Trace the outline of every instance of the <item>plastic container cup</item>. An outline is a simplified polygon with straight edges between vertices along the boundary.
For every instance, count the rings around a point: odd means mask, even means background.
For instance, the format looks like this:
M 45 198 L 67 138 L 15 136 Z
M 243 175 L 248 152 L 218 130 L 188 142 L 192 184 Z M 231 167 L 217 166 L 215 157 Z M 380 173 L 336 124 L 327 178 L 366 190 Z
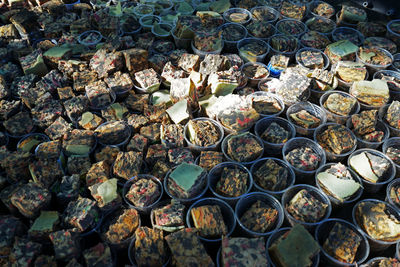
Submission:
M 208 178 L 206 173 L 205 172 L 201 178 L 201 183 L 203 183 L 203 187 L 198 194 L 193 196 L 190 198 L 179 198 L 172 193 L 169 189 L 169 185 L 168 182 L 170 178 L 170 174 L 173 170 L 172 168 L 166 175 L 163 182 L 164 190 L 170 198 L 174 200 L 174 201 L 178 201 L 187 206 L 190 205 L 199 199 L 203 197 L 203 195 L 207 192 L 208 186 Z
M 103 242 L 107 243 L 110 247 L 111 248 L 115 250 L 122 250 L 127 249 L 132 239 L 135 235 L 134 233 L 128 238 L 118 243 L 111 243 L 105 236 L 105 234 L 108 230 L 113 219 L 119 216 L 124 212 L 125 208 L 122 206 L 118 207 L 120 208 L 115 209 L 104 216 L 100 223 L 97 231 L 98 231 L 100 236 L 103 241 Z M 138 227 L 141 227 L 141 220 L 139 212 L 138 214 L 139 218 L 139 222 Z M 116 222 L 115 220 L 114 223 Z
M 206 55 L 211 54 L 216 54 L 216 55 L 220 54 L 223 49 L 224 45 L 224 43 L 222 39 L 221 43 L 222 41 L 221 46 L 218 50 L 212 51 L 208 51 L 208 52 L 200 50 L 195 47 L 194 42 L 195 41 L 191 40 L 191 47 L 194 53 L 194 54 L 199 55 L 202 60 Z
M 116 89 L 110 89 L 108 90 L 113 91 L 116 97 L 116 102 L 119 102 L 125 100 L 125 99 L 129 94 L 129 90 L 130 92 L 133 88 L 132 84 L 129 88 L 123 89 L 121 90 L 120 88 Z M 99 114 L 95 114 L 101 117 L 101 113 Z
M 173 36 L 174 42 L 175 44 L 177 49 L 184 49 L 188 50 L 192 47 L 191 46 L 192 39 L 186 39 L 180 38 L 175 35 L 176 28 L 174 28 L 171 32 L 172 38 Z
M 393 54 L 393 58 L 394 58 L 393 62 L 390 68 L 391 69 L 395 71 L 400 72 L 400 53 L 395 53 L 397 54 Z
M 395 42 L 397 46 L 400 46 L 400 33 L 395 32 L 392 30 L 392 26 L 395 22 L 396 24 L 400 23 L 400 19 L 396 19 L 389 22 L 386 27 L 387 27 L 386 37 L 390 39 Z
M 141 17 L 140 16 L 139 22 L 142 27 L 143 31 L 145 32 L 149 32 L 152 30 L 154 22 L 161 23 L 161 19 L 159 16 L 153 15 L 145 15 Z
M 287 19 L 283 19 L 277 22 L 276 24 L 276 28 L 278 32 L 278 34 L 283 34 L 290 35 L 298 37 L 307 31 L 308 31 L 307 26 L 302 22 L 298 20 L 289 18 Z M 296 24 L 299 30 L 301 29 L 301 31 L 297 32 L 290 33 L 292 32 L 288 32 L 284 29 L 284 25 L 287 24 L 289 24 L 291 29 L 293 29 L 293 25 Z
M 346 168 L 350 173 L 354 181 L 358 182 L 361 186 L 358 191 L 354 193 L 351 197 L 346 200 L 342 202 L 340 201 L 336 198 L 331 195 L 322 188 L 317 177 L 319 173 L 324 172 L 331 168 L 333 166 L 337 164 L 338 163 L 327 163 L 319 168 L 316 172 L 315 177 L 315 182 L 317 187 L 328 196 L 333 208 L 350 205 L 355 202 L 360 198 L 363 193 L 364 190 L 362 186 L 362 181 L 355 171 L 353 171 L 350 167 L 346 167 Z
M 281 154 L 282 153 L 282 149 L 285 143 L 273 143 L 263 140 L 261 136 L 265 130 L 269 127 L 270 124 L 274 122 L 276 123 L 287 131 L 289 132 L 289 136 L 288 140 L 289 140 L 295 137 L 296 133 L 295 127 L 288 121 L 282 118 L 278 117 L 267 117 L 258 121 L 255 126 L 254 131 L 257 136 L 263 141 L 264 145 L 264 153 L 268 154 L 277 155 Z
M 238 42 L 246 37 L 248 33 L 246 28 L 242 25 L 237 23 L 226 23 L 221 26 L 222 32 L 222 37 L 224 44 L 224 50 L 228 52 L 234 53 L 237 52 L 237 44 Z M 236 31 L 240 33 L 242 35 L 237 40 L 227 39 L 226 36 L 225 32 L 229 32 L 230 31 Z
M 327 92 L 322 95 L 319 101 L 320 107 L 325 111 L 328 123 L 329 122 L 333 122 L 339 124 L 346 125 L 347 121 L 351 116 L 351 115 L 356 114 L 360 111 L 360 105 L 357 99 L 353 96 L 349 94 L 342 91 L 340 91 L 332 90 Z M 348 115 L 346 116 L 336 114 L 328 110 L 324 105 L 326 101 L 331 94 L 339 94 L 343 96 L 352 98 L 356 100 L 356 101 L 353 107 Z
M 217 150 L 218 150 L 222 141 L 224 137 L 224 131 L 221 124 L 218 122 L 209 118 L 203 117 L 199 117 L 201 118 L 196 118 L 191 121 L 197 122 L 195 121 L 208 121 L 212 123 L 215 127 L 219 133 L 220 136 L 218 140 L 215 144 L 208 146 L 204 147 L 193 144 L 189 139 L 188 134 L 189 136 L 188 129 L 189 125 L 188 127 L 189 122 L 185 125 L 184 130 L 184 138 L 189 148 L 193 151 L 198 153 L 202 151 Z
M 363 44 L 364 40 L 364 36 L 357 30 L 353 28 L 347 27 L 337 27 L 336 29 L 332 31 L 332 40 L 335 42 L 342 40 L 347 39 L 353 43 L 358 46 L 360 46 Z M 352 36 L 353 39 L 349 39 L 343 36 L 342 38 L 341 34 L 342 35 L 344 34 L 347 36 Z
M 102 34 L 98 31 L 94 30 L 90 30 L 82 33 L 78 36 L 78 42 L 83 45 L 86 46 L 91 47 L 95 47 L 103 38 Z M 85 41 L 84 39 L 88 37 L 90 35 L 96 35 L 97 37 L 98 38 L 93 38 L 93 40 L 89 42 Z
M 313 178 L 319 166 L 323 166 L 326 162 L 326 156 L 325 152 L 319 144 L 315 142 L 310 139 L 302 137 L 295 137 L 286 142 L 282 149 L 282 153 L 284 161 L 293 169 L 296 175 L 296 180 L 304 182 L 309 183 L 313 182 Z M 307 170 L 302 170 L 293 166 L 286 158 L 287 154 L 291 151 L 295 149 L 302 147 L 308 147 L 312 149 L 314 153 L 315 153 L 320 157 L 320 161 L 318 166 L 315 170 L 305 171 Z
M 129 131 L 127 131 L 125 136 L 122 136 L 121 141 L 120 143 L 115 144 L 111 143 L 107 143 L 100 141 L 98 137 L 96 135 L 96 139 L 99 144 L 105 146 L 112 146 L 121 147 L 128 143 L 130 139 L 132 131 L 130 127 L 127 124 L 126 126 Z M 100 125 L 97 129 L 102 126 L 106 125 L 114 121 L 108 121 Z M 126 124 L 125 122 L 122 123 Z
M 382 146 L 382 151 L 385 155 L 386 154 L 389 147 L 394 147 L 400 149 L 400 137 L 391 137 L 384 142 Z M 399 174 L 400 174 L 400 165 L 395 162 L 393 162 L 396 168 L 396 173 Z
M 398 179 L 395 179 L 391 182 L 388 185 L 386 189 L 386 196 L 385 201 L 389 203 L 399 209 L 400 209 L 400 204 L 395 203 L 391 197 L 390 194 L 392 188 L 400 185 L 400 178 L 396 178 Z M 396 252 L 397 254 L 397 251 Z
M 345 20 L 340 20 L 340 13 L 342 12 L 338 11 L 335 16 L 336 18 L 336 23 L 338 27 L 345 27 L 352 28 L 356 29 L 358 25 L 358 23 L 352 23 L 344 21 Z
M 150 213 L 151 209 L 160 201 L 163 196 L 164 188 L 163 190 L 163 185 L 159 179 L 154 176 L 147 174 L 138 174 L 138 175 L 131 178 L 127 181 L 125 183 L 123 187 L 123 198 L 128 207 L 133 208 L 137 210 L 146 214 Z M 159 188 L 160 194 L 153 203 L 150 204 L 142 207 L 136 206 L 128 199 L 127 199 L 126 195 L 129 191 L 131 186 L 140 179 L 152 180 L 152 181 L 156 183 Z
M 173 7 L 173 3 L 169 0 L 156 1 L 152 0 L 147 0 L 143 1 L 140 1 L 141 3 L 152 6 L 154 9 L 154 14 L 159 15 L 161 15 L 170 12 Z
M 382 121 L 378 120 L 376 123 L 376 130 L 382 131 L 384 132 L 384 136 L 381 142 L 371 142 L 367 141 L 356 135 L 357 141 L 357 148 L 367 148 L 376 149 L 382 145 L 389 137 L 390 133 L 388 128 Z M 347 127 L 353 131 L 353 125 L 351 119 L 352 118 L 349 118 L 346 124 Z
M 138 265 L 135 256 L 135 245 L 136 237 L 132 237 L 131 241 L 128 248 L 128 257 L 130 262 L 132 266 L 137 267 Z M 162 266 L 162 267 L 166 267 L 169 266 L 171 260 L 171 256 L 170 255 L 166 257 Z M 165 249 L 169 248 L 165 240 L 164 243 L 164 247 Z M 169 250 L 165 250 L 167 251 Z
M 376 204 L 383 203 L 386 205 L 386 213 L 391 215 L 389 216 L 393 216 L 398 220 L 400 220 L 400 216 L 399 209 L 392 205 L 386 202 L 376 199 L 363 199 L 354 205 L 352 212 L 352 219 L 355 226 L 367 237 L 370 247 L 371 252 L 380 252 L 386 249 L 392 245 L 397 243 L 400 240 L 390 242 L 374 239 L 365 232 L 363 227 L 359 223 L 358 219 L 357 219 L 359 215 L 358 212 L 358 207 L 361 203 L 366 202 L 371 202 Z
M 388 70 L 382 70 L 375 72 L 373 76 L 373 79 L 382 79 L 384 76 L 389 77 L 393 77 L 400 80 L 400 72 L 396 71 Z M 390 81 L 388 83 L 389 90 L 391 101 L 395 101 L 395 100 L 399 101 L 400 99 L 400 88 L 396 88 L 396 86 L 392 86 Z
M 271 55 L 276 54 L 280 54 L 288 57 L 291 59 L 293 59 L 294 58 L 296 53 L 300 46 L 300 42 L 299 39 L 294 36 L 283 34 L 275 34 L 277 35 L 273 35 L 269 40 L 269 43 L 268 43 L 270 47 Z M 295 38 L 297 45 L 295 49 L 291 51 L 280 51 L 276 49 L 272 46 L 271 41 L 274 37 L 280 37 L 283 36 L 290 36 L 293 38 Z
M 384 158 L 390 162 L 390 166 L 388 170 L 382 177 L 379 182 L 375 183 L 373 183 L 364 179 L 364 178 L 360 176 L 362 180 L 365 192 L 371 193 L 371 194 L 379 192 L 380 190 L 395 178 L 396 170 L 393 162 L 391 159 L 381 152 L 376 150 L 366 148 L 357 150 L 350 155 L 347 161 L 347 166 L 351 167 L 350 162 L 350 161 L 352 157 L 361 153 L 366 152 L 370 153 L 376 156 L 380 156 L 380 157 Z
M 331 42 L 328 36 L 325 34 L 313 31 L 307 31 L 300 36 L 298 40 L 300 45 L 299 48 L 311 48 L 316 49 L 322 52 L 325 50 L 326 46 L 330 44 Z M 311 35 L 314 35 L 311 37 L 315 38 L 310 40 Z
M 252 19 L 252 14 L 247 9 L 241 8 L 231 8 L 229 9 L 223 13 L 223 17 L 225 20 L 225 21 L 233 23 L 238 23 L 244 25 L 248 24 Z M 231 15 L 236 13 L 239 13 L 245 15 L 247 15 L 247 17 L 245 20 L 241 21 L 236 21 L 232 20 Z
M 257 86 L 258 91 L 261 91 L 270 93 L 269 87 L 268 87 L 267 83 L 271 81 L 275 76 L 273 76 L 273 73 L 270 69 L 270 77 L 264 78 L 260 80 Z M 278 77 L 279 79 L 279 76 Z
M 159 23 L 159 26 L 163 28 L 165 30 L 169 32 L 166 34 L 159 34 L 155 32 L 154 27 L 151 28 L 151 32 L 155 35 L 156 38 L 161 39 L 168 39 L 171 34 L 171 32 L 173 28 L 174 27 L 169 24 L 165 23 Z
M 223 127 L 225 136 L 229 135 L 230 134 L 235 134 L 242 133 L 247 131 L 251 131 L 249 130 L 254 126 L 252 125 L 246 128 L 237 130 L 231 129 L 224 126 L 221 122 L 217 114 L 216 119 L 222 126 Z
M 263 156 L 264 150 L 264 143 L 261 138 L 251 133 L 250 134 L 260 145 L 262 148 L 262 153 L 255 159 L 251 161 L 247 162 L 238 162 L 233 159 L 229 156 L 227 151 L 228 149 L 228 141 L 232 138 L 241 134 L 233 133 L 225 137 L 222 142 L 222 151 L 226 159 L 231 162 L 242 164 L 245 166 L 249 166 L 255 162 L 257 160 Z
M 360 49 L 356 53 L 356 61 L 359 62 L 363 63 L 367 68 L 367 69 L 371 75 L 378 71 L 380 71 L 386 69 L 391 65 L 393 61 L 393 57 L 391 53 L 385 49 L 377 47 L 375 47 L 373 48 L 384 53 L 391 59 L 390 63 L 385 65 L 378 65 L 370 64 L 362 60 L 359 56 Z
M 154 10 L 153 6 L 144 4 L 140 4 L 135 7 L 134 6 L 133 12 L 135 16 L 139 19 L 144 16 L 147 15 L 153 15 L 154 11 Z
M 335 8 L 333 6 L 326 2 L 322 1 L 313 1 L 315 2 L 311 3 L 309 11 L 311 13 L 309 14 L 315 17 L 319 17 L 320 15 L 313 12 L 313 11 L 318 5 L 322 3 L 325 4 L 329 5 L 332 10 L 333 8 L 333 12 L 330 16 L 326 15 L 327 16 L 321 16 L 329 19 L 335 14 Z
M 279 267 L 279 265 L 275 264 L 275 262 L 274 260 L 269 253 L 269 249 L 272 245 L 274 242 L 291 229 L 292 228 L 286 227 L 285 227 L 277 230 L 270 235 L 266 243 L 266 250 L 268 262 L 270 263 L 272 267 Z M 320 253 L 318 253 L 310 260 L 312 260 L 312 264 L 311 267 L 315 267 L 319 266 L 320 257 Z
M 102 222 L 104 219 L 105 214 L 103 213 L 98 209 L 97 208 L 97 213 L 91 226 L 84 231 L 82 232 L 80 232 L 79 237 L 84 238 L 90 237 L 93 235 L 98 235 L 100 224 L 101 226 Z
M 389 129 L 390 133 L 390 137 L 400 137 L 400 129 L 394 127 L 389 124 L 386 120 L 387 111 L 390 105 L 391 104 L 386 104 L 386 105 L 381 106 L 378 112 L 378 117 Z
M 244 38 L 237 43 L 237 50 L 239 51 L 239 55 L 243 60 L 245 63 L 248 62 L 263 62 L 267 54 L 269 53 L 270 49 L 269 45 L 264 41 L 260 39 L 256 38 Z M 253 43 L 265 48 L 265 52 L 262 54 L 249 56 L 248 53 L 244 52 L 243 49 L 244 46 L 249 44 L 253 44 Z
M 320 121 L 319 125 L 322 125 L 326 123 L 327 117 L 325 111 L 320 107 L 316 105 L 309 102 L 299 102 L 287 108 L 286 116 L 289 122 L 292 123 L 296 130 L 297 134 L 308 137 L 312 137 L 317 127 L 313 128 L 305 128 L 296 124 L 293 120 L 290 115 L 294 113 L 298 112 L 302 110 L 305 110 L 314 116 L 320 119 Z
M 347 127 L 346 126 L 346 130 L 350 133 L 352 140 L 354 140 L 355 141 L 353 147 L 348 151 L 341 154 L 335 154 L 332 152 L 325 149 L 324 150 L 326 154 L 327 161 L 337 161 L 341 162 L 345 160 L 348 156 L 356 150 L 357 146 L 357 140 L 358 140 L 353 132 Z M 313 140 L 318 143 L 318 141 L 317 137 L 321 135 L 329 126 L 337 126 L 340 124 L 332 123 L 325 123 L 327 124 L 320 125 L 315 131 L 313 135 Z
M 248 30 L 247 38 L 253 38 L 261 40 L 267 43 L 268 44 L 270 37 L 276 34 L 276 27 L 270 23 L 271 28 L 271 32 L 270 32 L 266 35 L 260 35 L 256 36 L 251 33 L 253 32 L 249 32 L 248 27 L 253 24 L 252 23 L 254 22 L 250 23 L 246 26 L 247 32 Z
M 315 239 L 319 244 L 321 248 L 321 261 L 325 264 L 330 266 L 341 267 L 353 267 L 360 266 L 359 264 L 363 263 L 368 257 L 370 249 L 369 244 L 367 239 L 362 232 L 360 232 L 358 228 L 354 225 L 344 220 L 340 219 L 328 219 L 323 222 L 317 226 L 315 233 Z M 357 250 L 354 260 L 352 264 L 343 262 L 336 259 L 324 250 L 323 246 L 330 233 L 332 229 L 336 223 L 343 225 L 348 228 L 349 228 L 361 238 L 361 243 Z
M 308 19 L 305 23 L 305 24 L 310 31 L 315 31 L 321 34 L 325 35 L 329 38 L 334 30 L 336 29 L 336 23 L 332 20 L 331 19 L 319 16 L 318 16 Z M 324 23 L 325 25 L 329 25 L 331 28 L 331 30 L 326 29 L 319 27 L 312 23 L 316 23 L 318 26 L 318 23 Z
M 363 46 L 364 48 L 368 48 L 379 47 L 385 49 L 391 53 L 393 56 L 397 51 L 397 47 L 395 43 L 387 38 L 379 36 L 366 36 Z
M 50 141 L 49 137 L 47 135 L 39 133 L 30 133 L 32 134 L 28 134 L 21 138 L 17 144 L 16 149 L 17 147 L 17 151 L 33 153 L 36 147 L 41 143 L 45 142 Z M 35 140 L 36 142 L 26 147 L 22 146 L 22 142 L 29 138 L 35 138 L 31 141 Z M 1 144 L 6 146 L 8 143 L 8 136 L 4 134 L 5 142 L 6 143 L 3 144 Z
M 258 160 L 250 167 L 250 172 L 254 178 L 254 174 L 258 168 L 260 166 L 270 159 L 288 171 L 287 184 L 287 186 L 283 189 L 279 191 L 274 191 L 268 190 L 264 188 L 257 184 L 253 177 L 253 185 L 257 191 L 263 192 L 271 195 L 280 200 L 283 194 L 287 189 L 295 184 L 295 174 L 292 168 L 284 161 L 278 158 L 266 157 L 267 158 L 262 158 Z
M 331 202 L 330 201 L 326 194 L 316 187 L 310 185 L 304 184 L 300 184 L 289 187 L 282 197 L 281 204 L 284 209 L 285 217 L 292 227 L 296 224 L 300 224 L 304 226 L 308 231 L 314 231 L 315 227 L 316 227 L 324 221 L 329 218 L 332 210 Z M 301 221 L 296 219 L 287 211 L 286 207 L 292 199 L 297 193 L 304 189 L 324 204 L 328 205 L 326 209 L 324 217 L 320 221 L 312 223 Z
M 235 214 L 231 206 L 223 200 L 216 198 L 203 198 L 198 200 L 190 206 L 187 212 L 186 217 L 186 222 L 189 228 L 195 228 L 195 223 L 194 225 L 193 219 L 191 215 L 191 210 L 196 207 L 199 207 L 207 205 L 218 205 L 221 211 L 223 219 L 228 231 L 225 237 L 229 237 L 233 232 L 235 228 L 236 224 Z M 220 237 L 208 238 L 204 237 L 199 234 L 198 236 L 200 240 L 207 242 L 219 242 L 222 240 L 222 236 Z
M 138 23 L 138 20 L 136 25 L 129 24 L 125 22 L 121 24 L 121 30 L 123 31 L 123 35 L 133 35 L 137 34 L 142 30 L 142 26 Z M 133 27 L 131 26 L 135 26 L 135 28 Z M 136 27 L 137 26 L 139 27 Z
M 116 99 L 116 95 L 114 91 L 110 90 L 108 90 L 110 97 L 111 98 L 110 103 L 107 104 L 103 106 L 94 106 L 89 99 L 89 102 L 90 106 L 89 106 L 91 110 L 98 111 L 100 111 L 106 109 L 114 103 Z M 84 95 L 87 97 L 87 94 Z
M 327 70 L 330 65 L 330 61 L 328 57 L 327 57 L 325 53 L 317 49 L 306 47 L 304 48 L 302 48 L 297 51 L 295 57 L 297 64 L 298 64 L 303 67 L 308 69 L 310 68 L 305 67 L 302 62 L 301 59 L 301 53 L 305 51 L 320 52 L 324 60 L 324 65 L 323 70 Z
M 281 110 L 275 113 L 259 113 L 261 117 L 278 117 L 285 109 L 285 105 L 283 101 L 278 95 L 271 93 L 260 91 L 256 92 L 255 92 L 249 95 L 248 96 L 249 101 L 253 102 L 254 100 L 254 98 L 260 97 L 271 98 L 275 99 L 279 104 L 281 108 Z
M 282 9 L 282 5 L 281 8 L 279 10 L 281 17 L 280 15 L 280 19 L 284 19 L 291 18 L 302 20 L 302 21 L 309 16 L 309 6 L 311 1 L 305 0 L 306 1 L 299 0 L 301 1 L 291 0 L 290 0 L 286 2 L 288 2 L 294 6 L 296 6 L 292 9 L 296 9 L 295 8 L 302 10 L 301 9 L 305 8 L 305 12 L 301 12 L 302 16 L 301 15 L 297 16 L 297 15 L 292 13 L 291 11 L 287 12 L 283 10 Z
M 319 103 L 319 101 L 323 94 L 327 92 L 332 90 L 336 90 L 338 86 L 339 82 L 338 83 L 338 78 L 334 76 L 333 79 L 333 83 L 331 87 L 324 91 L 315 86 L 311 86 L 310 91 L 311 96 L 310 97 L 310 101 L 314 103 Z
M 216 192 L 216 186 L 221 177 L 222 172 L 225 167 L 230 168 L 238 168 L 247 173 L 248 175 L 247 182 L 246 180 L 247 188 L 245 194 L 249 193 L 252 187 L 253 183 L 253 181 L 252 176 L 250 172 L 246 167 L 241 164 L 232 162 L 224 162 L 217 165 L 211 169 L 208 175 L 208 186 L 213 195 L 220 199 L 224 200 L 225 201 L 232 206 L 235 206 L 240 197 L 243 196 L 231 197 L 223 196 Z
M 241 71 L 247 79 L 247 86 L 252 87 L 254 87 L 258 85 L 261 80 L 268 78 L 269 74 L 269 72 L 268 68 L 265 64 L 258 62 L 248 62 L 241 66 Z M 255 65 L 265 68 L 266 71 L 267 69 L 267 72 L 264 77 L 260 78 L 255 78 L 247 76 L 244 70 L 244 69 L 250 67 L 248 66 L 252 66 Z
M 184 225 L 180 226 L 157 226 L 156 223 L 154 215 L 154 212 L 156 209 L 164 207 L 168 205 L 173 201 L 170 200 L 163 200 L 154 205 L 150 213 L 150 221 L 153 229 L 160 229 L 168 233 L 176 232 L 185 227 Z M 188 212 L 187 211 L 187 208 L 185 206 L 184 213 Z M 182 214 L 182 220 L 184 219 Z
M 361 266 L 366 267 L 364 266 L 372 267 L 379 267 L 380 262 L 383 260 L 388 259 L 387 257 L 377 257 L 370 259 L 370 260 Z
M 238 223 L 240 227 L 246 236 L 253 237 L 266 237 L 270 235 L 274 231 L 280 228 L 283 223 L 284 218 L 284 214 L 283 209 L 280 203 L 272 196 L 266 193 L 260 192 L 253 192 L 244 195 L 240 198 L 235 207 L 235 216 Z M 270 227 L 266 232 L 256 232 L 249 229 L 241 222 L 241 218 L 246 211 L 257 201 L 260 201 L 266 204 L 270 207 L 278 211 L 278 214 L 275 222 Z
M 255 20 L 259 20 L 264 22 L 268 22 L 273 24 L 277 21 L 280 16 L 279 12 L 275 9 L 272 7 L 265 5 L 259 5 L 261 6 L 257 6 L 250 9 L 250 13 L 252 14 L 252 19 Z M 259 12 L 265 14 L 265 15 L 259 18 L 260 17 L 254 16 L 255 11 L 256 12 Z

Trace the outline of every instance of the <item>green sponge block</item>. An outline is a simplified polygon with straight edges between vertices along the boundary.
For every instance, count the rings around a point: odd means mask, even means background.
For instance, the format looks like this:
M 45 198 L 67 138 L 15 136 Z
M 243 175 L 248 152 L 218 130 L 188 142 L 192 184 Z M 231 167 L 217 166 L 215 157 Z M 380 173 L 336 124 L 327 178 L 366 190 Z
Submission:
M 200 175 L 204 172 L 203 168 L 194 164 L 182 163 L 170 174 L 170 178 L 174 180 L 176 184 L 186 192 L 190 191 L 195 184 Z
M 47 74 L 48 70 L 43 58 L 42 51 L 39 49 L 34 51 L 30 54 L 26 56 L 19 59 L 20 63 L 25 75 L 32 74 L 34 74 L 41 77 Z
M 190 112 L 188 106 L 188 101 L 185 99 L 176 103 L 172 106 L 166 110 L 167 114 L 169 115 L 171 119 L 175 124 L 179 124 L 179 123 L 188 119 L 189 119 L 190 115 Z
M 28 232 L 29 236 L 36 238 L 45 238 L 50 233 L 54 231 L 56 226 L 59 222 L 59 215 L 57 211 L 42 211 L 40 215 L 34 222 Z
M 316 255 L 319 251 L 319 247 L 318 243 L 314 239 L 313 237 L 302 225 L 298 224 L 291 229 L 287 235 L 280 238 L 274 243 L 272 245 L 269 249 L 271 255 L 279 264 L 279 266 L 296 267 L 311 266 L 312 263 L 311 258 Z

